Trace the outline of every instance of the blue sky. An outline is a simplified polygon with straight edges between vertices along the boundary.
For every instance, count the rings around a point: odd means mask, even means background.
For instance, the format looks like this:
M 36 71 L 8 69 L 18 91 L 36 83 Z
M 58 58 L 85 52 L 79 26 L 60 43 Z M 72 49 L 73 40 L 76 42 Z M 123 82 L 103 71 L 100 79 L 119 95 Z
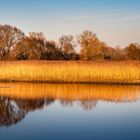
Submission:
M 1 0 L 0 5 L 0 24 L 8 24 L 16 26 L 24 31 L 26 34 L 31 31 L 42 32 L 46 35 L 47 39 L 52 40 L 57 40 L 61 35 L 70 34 L 76 35 L 83 31 L 88 29 L 93 31 L 97 33 L 97 36 L 111 46 L 115 46 L 120 45 L 124 47 L 131 42 L 136 42 L 140 43 L 140 0 L 26 0 L 20 1 L 22 0 Z

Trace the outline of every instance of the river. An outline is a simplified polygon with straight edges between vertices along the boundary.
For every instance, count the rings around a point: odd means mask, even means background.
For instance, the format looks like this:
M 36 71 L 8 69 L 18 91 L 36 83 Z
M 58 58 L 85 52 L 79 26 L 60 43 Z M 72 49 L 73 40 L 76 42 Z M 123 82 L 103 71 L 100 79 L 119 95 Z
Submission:
M 57 84 L 35 83 L 0 83 L 0 139 L 5 140 L 19 140 L 31 139 L 35 140 L 40 139 L 59 140 L 63 139 L 68 140 L 91 140 L 95 139 L 100 140 L 140 140 L 140 86 L 128 85 L 130 86 L 120 85 L 104 85 L 82 84 Z

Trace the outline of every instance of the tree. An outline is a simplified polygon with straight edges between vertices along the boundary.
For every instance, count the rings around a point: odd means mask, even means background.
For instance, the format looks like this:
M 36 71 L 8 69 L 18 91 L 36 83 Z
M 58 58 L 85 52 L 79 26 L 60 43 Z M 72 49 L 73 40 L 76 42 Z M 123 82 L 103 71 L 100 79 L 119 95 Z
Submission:
M 135 43 L 131 43 L 128 47 L 125 48 L 126 56 L 127 59 L 132 60 L 140 60 L 140 44 Z
M 94 32 L 88 31 L 82 31 L 84 32 L 80 34 L 77 38 L 79 44 L 81 48 L 81 53 L 80 51 L 81 59 L 87 60 L 91 60 L 93 57 L 93 46 L 92 48 L 93 41 L 94 43 L 96 39 L 97 40 L 96 34 L 92 33 Z
M 17 43 L 21 42 L 24 38 L 25 36 L 23 32 L 19 29 L 15 27 L 13 27 L 9 25 L 0 25 L 0 59 L 3 60 L 8 59 L 9 53 Z
M 69 35 L 71 36 L 63 36 L 59 38 L 59 41 L 60 47 L 63 53 L 64 51 L 65 54 L 69 54 L 73 52 L 74 50 L 74 46 L 75 46 L 74 42 L 73 38 L 74 40 L 73 36 Z
M 112 58 L 112 60 L 121 61 L 126 59 L 125 54 L 125 53 L 124 49 L 120 48 L 120 46 L 117 46 L 117 47 L 113 49 Z
M 39 33 L 31 32 L 28 37 L 26 37 L 20 42 L 16 45 L 10 53 L 10 55 L 9 55 L 11 60 L 62 60 L 63 58 L 63 54 L 60 48 L 56 47 L 56 43 L 53 41 L 47 41 L 43 33 Z
M 39 32 L 41 33 L 30 32 L 32 33 L 29 33 L 29 37 L 34 40 L 34 39 L 38 41 L 43 43 L 44 41 L 44 45 L 40 48 L 42 48 L 42 50 L 40 50 L 40 57 L 37 59 L 46 60 L 57 60 L 62 59 L 62 55 L 60 49 L 56 47 L 56 43 L 53 41 L 47 41 L 43 33 Z
M 44 42 L 45 43 L 46 42 L 46 38 L 44 34 L 41 32 L 29 32 L 29 38 L 32 39 L 33 39 Z
M 78 34 L 77 40 L 80 46 L 81 46 L 81 50 L 80 55 L 81 55 L 81 59 L 86 60 L 90 60 L 102 58 L 103 59 L 105 54 L 107 50 L 107 46 L 106 43 L 102 42 L 97 38 L 96 34 L 91 31 L 87 31 L 89 30 L 82 32 L 79 36 Z
M 29 37 L 25 37 L 21 42 L 17 43 L 17 45 L 13 47 L 12 51 L 10 53 L 10 59 L 13 60 L 40 60 L 42 56 L 42 53 L 46 52 L 45 43 L 46 40 L 45 39 L 43 34 L 41 33 L 30 33 Z
M 46 51 L 42 53 L 42 55 L 41 59 L 46 60 L 62 60 L 63 59 L 63 55 L 60 49 L 61 48 L 56 47 L 56 43 L 53 41 L 46 41 L 46 46 L 45 44 Z
M 104 54 L 104 59 L 107 60 L 113 60 L 114 59 L 115 49 L 111 47 L 106 47 L 104 51 L 103 50 Z
M 67 60 L 76 59 L 77 57 L 77 56 L 76 52 L 74 48 L 75 46 L 74 37 L 70 35 L 68 36 L 63 36 L 59 38 L 59 43 L 60 49 L 63 54 L 65 60 Z

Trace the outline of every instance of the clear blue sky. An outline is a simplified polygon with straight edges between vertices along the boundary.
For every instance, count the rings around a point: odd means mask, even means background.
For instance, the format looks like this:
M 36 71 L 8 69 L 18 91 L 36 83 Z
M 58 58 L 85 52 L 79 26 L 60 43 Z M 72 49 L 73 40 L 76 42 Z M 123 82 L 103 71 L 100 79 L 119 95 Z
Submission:
M 111 46 L 115 46 L 119 45 L 124 46 L 131 42 L 136 42 L 140 43 L 140 0 L 0 0 L 0 24 L 8 24 L 16 26 L 24 31 L 26 34 L 31 31 L 44 32 L 48 39 L 57 40 L 61 35 L 70 34 L 76 35 L 84 30 L 92 30 L 97 33 L 97 36 L 102 40 L 107 42 Z

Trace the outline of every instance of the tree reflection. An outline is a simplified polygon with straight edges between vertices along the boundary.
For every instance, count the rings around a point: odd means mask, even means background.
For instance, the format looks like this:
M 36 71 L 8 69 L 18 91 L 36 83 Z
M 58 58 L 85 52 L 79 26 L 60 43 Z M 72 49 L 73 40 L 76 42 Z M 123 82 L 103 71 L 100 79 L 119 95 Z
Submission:
M 89 111 L 95 109 L 97 105 L 98 101 L 103 101 L 117 103 L 123 103 L 134 102 L 140 99 L 140 87 L 138 86 L 113 86 L 101 85 L 103 86 L 97 85 L 83 85 L 77 84 L 79 85 L 73 84 L 42 84 L 16 83 L 12 83 L 11 86 L 12 88 L 0 88 L 0 125 L 3 126 L 9 126 L 15 124 L 19 122 L 30 112 L 32 112 L 39 109 L 39 110 L 49 106 L 56 101 L 59 101 L 60 104 L 65 107 L 72 107 L 78 103 L 81 109 L 85 111 Z M 5 83 L 1 83 L 1 87 L 10 87 L 10 86 L 10 84 Z
M 53 102 L 55 101 L 53 99 L 43 100 L 44 99 L 40 100 L 30 100 L 12 99 L 5 97 L 0 97 L 0 125 L 3 126 L 3 125 L 5 126 L 9 126 L 13 124 L 15 124 L 21 121 L 28 113 L 29 112 L 34 111 L 38 109 L 41 109 L 45 106 L 43 105 L 48 105 L 52 103 Z
M 13 100 L 9 98 L 1 97 L 0 100 L 0 125 L 3 125 L 8 126 L 12 124 L 15 124 L 20 121 L 24 118 L 27 112 L 26 111 L 19 108 L 16 102 L 16 101 Z
M 94 101 L 90 100 L 84 100 L 86 101 L 81 101 L 80 104 L 83 109 L 84 110 L 88 111 L 93 109 L 96 108 L 97 101 L 92 100 Z
M 62 106 L 67 107 L 72 107 L 73 105 L 73 101 L 67 100 L 60 100 L 60 104 L 62 104 Z

